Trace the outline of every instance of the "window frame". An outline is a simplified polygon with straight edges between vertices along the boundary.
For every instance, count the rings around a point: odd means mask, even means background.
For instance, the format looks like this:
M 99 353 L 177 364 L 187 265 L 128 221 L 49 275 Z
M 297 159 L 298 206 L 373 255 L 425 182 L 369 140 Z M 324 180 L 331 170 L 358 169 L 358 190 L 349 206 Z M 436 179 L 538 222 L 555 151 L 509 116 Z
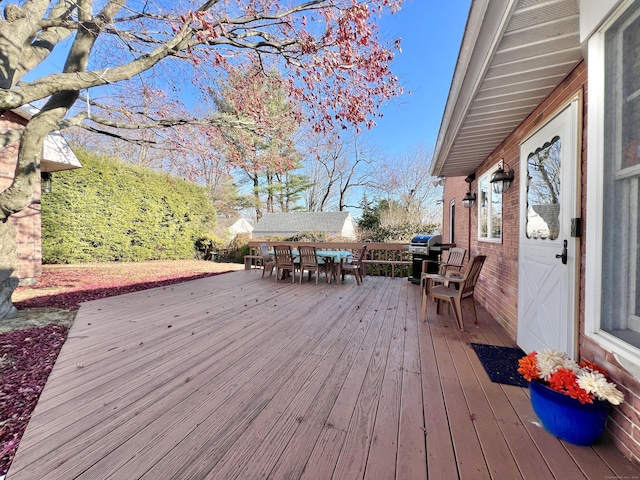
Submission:
M 588 293 L 585 297 L 585 335 L 605 349 L 611 351 L 619 362 L 637 378 L 640 378 L 640 347 L 635 346 L 608 332 L 602 328 L 602 296 L 603 290 L 602 279 L 604 262 L 610 261 L 603 252 L 604 230 L 604 220 L 605 158 L 605 123 L 607 95 L 605 79 L 606 65 L 606 34 L 626 11 L 634 5 L 633 0 L 629 0 L 622 3 L 616 11 L 606 19 L 588 41 L 588 82 L 589 88 L 588 121 L 587 170 L 587 196 L 586 215 L 588 219 L 586 235 L 586 265 L 585 288 Z M 616 162 L 621 161 L 616 155 Z
M 456 211 L 455 199 L 452 199 L 449 204 L 449 243 L 455 243 L 455 209 Z
M 492 185 L 490 181 L 493 175 L 501 167 L 501 162 L 498 162 L 478 179 L 477 206 L 478 221 L 477 224 L 477 235 L 478 241 L 492 243 L 502 243 L 504 231 L 503 224 L 503 193 L 497 194 L 493 191 Z M 500 202 L 500 236 L 495 238 L 492 234 L 492 230 L 490 226 L 494 217 L 493 206 L 493 200 L 494 196 L 499 196 Z M 482 220 L 483 216 L 482 207 L 482 184 L 486 181 L 487 189 L 487 236 L 482 236 Z

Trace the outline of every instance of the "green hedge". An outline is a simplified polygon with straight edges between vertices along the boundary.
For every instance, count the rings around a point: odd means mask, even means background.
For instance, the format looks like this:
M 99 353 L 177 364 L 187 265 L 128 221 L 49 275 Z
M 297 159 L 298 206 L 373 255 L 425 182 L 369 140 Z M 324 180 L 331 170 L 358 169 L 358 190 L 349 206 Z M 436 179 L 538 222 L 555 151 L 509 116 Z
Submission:
M 195 257 L 197 241 L 215 228 L 216 214 L 203 187 L 148 169 L 129 164 L 113 158 L 93 155 L 83 151 L 75 152 L 84 168 L 53 173 L 52 193 L 42 193 L 42 243 L 44 263 L 72 263 L 118 261 L 137 261 L 157 259 L 186 259 Z

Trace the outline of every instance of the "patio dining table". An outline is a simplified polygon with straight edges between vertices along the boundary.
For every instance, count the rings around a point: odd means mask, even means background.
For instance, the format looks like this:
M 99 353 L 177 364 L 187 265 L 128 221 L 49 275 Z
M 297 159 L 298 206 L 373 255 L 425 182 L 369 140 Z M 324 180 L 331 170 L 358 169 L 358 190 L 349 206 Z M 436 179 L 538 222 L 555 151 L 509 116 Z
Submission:
M 338 284 L 340 284 L 340 268 L 345 260 L 352 256 L 352 252 L 348 251 L 338 250 L 317 250 L 316 253 L 318 257 L 323 259 L 326 263 L 327 259 L 331 264 L 332 268 L 331 269 L 333 273 L 337 278 Z
M 343 250 L 317 250 L 316 255 L 324 261 L 330 263 L 333 274 L 337 279 L 339 285 L 340 283 L 340 268 L 345 260 L 353 255 L 351 251 Z M 294 259 L 300 255 L 297 249 L 292 249 L 292 255 Z M 273 251 L 269 252 L 273 254 Z M 330 284 L 330 277 L 329 282 Z

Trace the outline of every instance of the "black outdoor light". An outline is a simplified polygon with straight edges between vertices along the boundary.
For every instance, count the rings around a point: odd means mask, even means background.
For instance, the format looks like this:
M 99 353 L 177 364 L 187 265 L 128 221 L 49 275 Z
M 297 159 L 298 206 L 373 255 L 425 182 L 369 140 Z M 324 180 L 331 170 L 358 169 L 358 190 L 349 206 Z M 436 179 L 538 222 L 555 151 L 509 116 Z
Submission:
M 470 184 L 475 178 L 475 173 L 471 173 L 465 178 L 465 182 L 469 185 L 469 189 L 463 198 L 462 201 L 464 208 L 471 208 L 475 204 L 476 198 L 476 193 L 471 192 L 471 188 Z
M 514 179 L 514 172 L 504 160 L 505 159 L 501 159 L 502 165 L 493 174 L 490 183 L 492 184 L 494 193 L 500 194 L 501 193 L 506 193 L 510 187 Z M 503 170 L 506 164 L 508 171 Z
M 468 191 L 465 195 L 462 200 L 463 206 L 466 208 L 471 208 L 475 204 L 476 198 L 476 194 L 470 191 Z
M 49 172 L 41 172 L 41 191 L 44 193 L 51 193 L 52 189 L 52 174 Z

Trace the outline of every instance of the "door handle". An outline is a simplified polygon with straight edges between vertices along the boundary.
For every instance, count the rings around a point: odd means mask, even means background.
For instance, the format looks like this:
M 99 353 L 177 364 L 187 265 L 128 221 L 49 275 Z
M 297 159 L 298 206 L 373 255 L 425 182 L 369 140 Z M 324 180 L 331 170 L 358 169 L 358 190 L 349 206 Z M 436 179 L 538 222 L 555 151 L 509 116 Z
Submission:
M 566 239 L 565 239 L 563 243 L 563 247 L 562 252 L 561 254 L 557 254 L 556 257 L 561 259 L 563 264 L 567 264 L 568 255 L 567 251 L 568 243 Z

